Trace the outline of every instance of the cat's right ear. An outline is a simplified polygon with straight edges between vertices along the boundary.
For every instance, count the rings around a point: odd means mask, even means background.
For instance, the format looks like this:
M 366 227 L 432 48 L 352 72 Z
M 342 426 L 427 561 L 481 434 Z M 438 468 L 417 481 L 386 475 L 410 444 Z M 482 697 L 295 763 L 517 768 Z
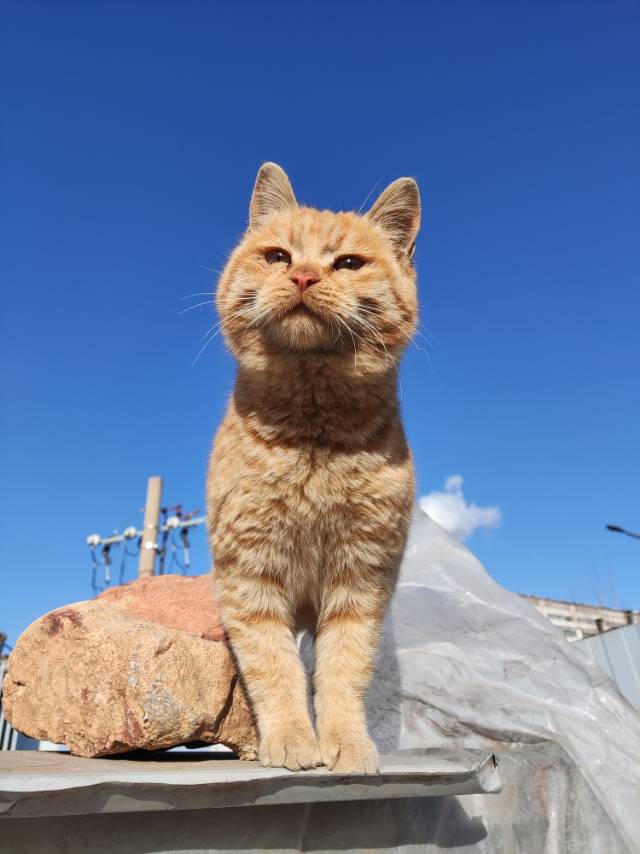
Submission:
M 287 175 L 280 166 L 272 162 L 266 162 L 259 168 L 250 204 L 249 229 L 254 228 L 259 225 L 264 218 L 275 211 L 296 206 L 297 202 Z
M 416 181 L 412 178 L 403 177 L 395 181 L 386 188 L 376 201 L 366 216 L 381 227 L 390 239 L 398 256 L 402 259 L 407 259 L 411 262 L 414 254 L 416 237 L 420 227 L 421 211 L 420 195 Z

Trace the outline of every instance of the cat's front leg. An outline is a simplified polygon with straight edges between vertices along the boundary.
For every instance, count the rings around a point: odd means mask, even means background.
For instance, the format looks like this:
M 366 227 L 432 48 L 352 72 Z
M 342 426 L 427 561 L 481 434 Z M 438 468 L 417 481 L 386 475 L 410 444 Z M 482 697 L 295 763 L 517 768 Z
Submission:
M 333 771 L 350 774 L 373 774 L 379 771 L 379 763 L 377 749 L 368 734 L 364 704 L 364 699 L 369 681 L 382 618 L 382 610 L 372 612 L 363 602 L 359 606 L 357 594 L 352 589 L 349 604 L 345 607 L 344 596 L 338 591 L 326 597 L 316 637 L 315 701 L 317 729 L 323 764 Z
M 288 614 L 288 603 L 271 589 L 262 596 L 256 595 L 255 585 L 261 586 L 260 578 L 253 577 L 250 583 L 254 589 L 247 589 L 240 596 L 243 586 L 237 572 L 233 580 L 218 577 L 216 584 L 218 598 L 221 605 L 224 625 L 255 713 L 259 736 L 259 758 L 262 765 L 297 770 L 316 767 L 321 764 L 320 751 L 310 718 L 307 700 L 307 680 L 295 640 L 293 621 Z

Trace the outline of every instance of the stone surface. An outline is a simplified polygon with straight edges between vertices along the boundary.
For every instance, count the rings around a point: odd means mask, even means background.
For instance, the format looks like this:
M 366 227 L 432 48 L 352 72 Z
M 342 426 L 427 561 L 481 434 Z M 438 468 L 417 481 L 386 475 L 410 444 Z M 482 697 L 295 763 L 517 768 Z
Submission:
M 115 604 L 129 616 L 153 622 L 166 628 L 178 629 L 208 640 L 222 641 L 225 637 L 214 598 L 211 574 L 197 576 L 166 575 L 140 579 L 130 583 L 106 589 L 97 597 L 98 601 Z
M 67 745 L 74 755 L 97 756 L 138 749 L 158 749 L 198 740 L 227 745 L 243 757 L 255 756 L 256 736 L 252 717 L 216 612 L 210 577 L 158 576 L 110 590 L 93 600 L 74 604 L 55 610 L 36 621 L 21 635 L 10 658 L 3 688 L 3 713 L 16 729 L 34 738 Z

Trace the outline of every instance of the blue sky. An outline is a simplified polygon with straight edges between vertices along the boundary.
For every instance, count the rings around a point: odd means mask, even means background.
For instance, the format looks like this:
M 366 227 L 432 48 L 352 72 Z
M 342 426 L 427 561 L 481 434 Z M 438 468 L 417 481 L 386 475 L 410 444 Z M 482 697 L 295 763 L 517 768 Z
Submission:
M 467 500 L 501 508 L 501 527 L 476 532 L 468 542 L 499 582 L 516 591 L 640 608 L 640 543 L 604 531 L 608 521 L 640 529 L 639 285 L 640 111 L 640 6 L 635 2 L 365 3 L 23 2 L 5 3 L 1 56 L 3 93 L 2 212 L 2 507 L 0 627 L 11 639 L 49 608 L 90 596 L 90 565 L 85 536 L 138 522 L 148 474 L 164 475 L 166 502 L 201 508 L 209 443 L 233 383 L 233 363 L 217 338 L 192 369 L 191 363 L 213 318 L 208 306 L 178 316 L 186 294 L 212 290 L 214 274 L 245 227 L 250 190 L 260 162 L 273 158 L 288 170 L 300 200 L 322 207 L 356 209 L 371 190 L 407 173 L 419 179 L 425 216 L 417 251 L 423 321 L 438 343 L 409 350 L 402 369 L 403 407 L 423 495 L 461 474 Z M 208 566 L 202 529 L 193 536 L 197 571 Z

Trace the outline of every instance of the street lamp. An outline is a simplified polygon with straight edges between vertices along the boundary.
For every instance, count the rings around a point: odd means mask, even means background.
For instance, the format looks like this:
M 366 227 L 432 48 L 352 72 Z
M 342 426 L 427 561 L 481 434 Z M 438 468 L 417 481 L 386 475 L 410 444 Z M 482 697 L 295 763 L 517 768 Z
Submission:
M 619 526 L 615 525 L 610 525 L 606 525 L 606 529 L 613 532 L 621 533 L 630 537 L 640 540 L 640 533 L 629 531 Z

